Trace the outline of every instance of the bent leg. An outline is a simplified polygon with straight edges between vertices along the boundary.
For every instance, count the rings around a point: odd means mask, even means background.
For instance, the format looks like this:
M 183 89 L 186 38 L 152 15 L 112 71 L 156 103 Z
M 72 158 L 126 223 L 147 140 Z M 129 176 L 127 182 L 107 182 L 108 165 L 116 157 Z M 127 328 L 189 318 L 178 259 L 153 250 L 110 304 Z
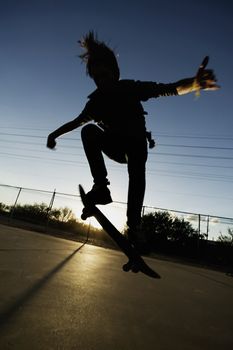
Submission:
M 107 172 L 102 153 L 104 141 L 104 131 L 95 125 L 93 124 L 88 124 L 82 128 L 81 135 L 85 153 L 87 158 L 94 181 L 94 183 L 100 185 L 104 185 L 108 184 L 107 176 Z
M 107 171 L 104 160 L 102 152 L 104 152 L 109 158 L 114 160 L 120 163 L 126 163 L 125 148 L 124 144 L 117 135 L 111 135 L 107 133 L 97 126 L 93 124 L 88 124 L 82 128 L 81 135 L 84 148 L 86 156 L 88 160 L 92 176 L 95 184 L 108 184 L 107 175 Z

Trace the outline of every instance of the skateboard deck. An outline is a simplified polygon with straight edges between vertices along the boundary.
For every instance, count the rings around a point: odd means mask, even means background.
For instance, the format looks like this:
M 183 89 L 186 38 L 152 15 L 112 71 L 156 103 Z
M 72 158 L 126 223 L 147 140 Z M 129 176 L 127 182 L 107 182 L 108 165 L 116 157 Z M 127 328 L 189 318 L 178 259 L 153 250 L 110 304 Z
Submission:
M 79 185 L 80 196 L 84 206 L 83 211 L 81 217 L 84 220 L 91 216 L 95 217 L 96 219 L 109 236 L 111 237 L 122 251 L 128 258 L 130 260 L 122 266 L 123 270 L 127 272 L 129 271 L 138 272 L 140 271 L 145 274 L 153 278 L 160 278 L 159 274 L 153 270 L 149 267 L 135 248 L 129 241 L 126 237 L 121 234 L 116 228 L 98 208 L 87 199 L 83 186 Z

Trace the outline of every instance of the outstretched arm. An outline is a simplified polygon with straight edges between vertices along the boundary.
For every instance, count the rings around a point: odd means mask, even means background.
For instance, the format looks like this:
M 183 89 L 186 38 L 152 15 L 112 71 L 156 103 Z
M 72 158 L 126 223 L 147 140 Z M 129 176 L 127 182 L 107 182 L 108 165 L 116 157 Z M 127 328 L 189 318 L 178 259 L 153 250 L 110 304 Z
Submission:
M 185 79 L 178 81 L 174 84 L 179 95 L 181 95 L 189 93 L 195 91 L 198 95 L 200 91 L 201 90 L 215 90 L 219 89 L 219 87 L 216 83 L 217 81 L 214 73 L 213 70 L 204 68 L 207 66 L 209 60 L 209 56 L 206 56 L 200 66 L 195 77 Z
M 54 149 L 56 145 L 56 138 L 79 127 L 92 119 L 83 113 L 81 113 L 78 117 L 71 121 L 67 123 L 66 123 L 51 133 L 49 135 L 47 139 L 47 147 L 51 149 Z
M 146 101 L 150 98 L 155 98 L 165 96 L 181 95 L 186 94 L 192 92 L 196 92 L 196 94 L 199 94 L 200 90 L 216 90 L 220 88 L 216 83 L 217 81 L 213 70 L 209 69 L 205 69 L 208 63 L 209 59 L 207 55 L 199 67 L 197 72 L 195 76 L 190 78 L 183 79 L 176 82 L 166 84 L 162 83 L 148 82 L 144 82 L 136 81 L 136 91 L 141 101 Z

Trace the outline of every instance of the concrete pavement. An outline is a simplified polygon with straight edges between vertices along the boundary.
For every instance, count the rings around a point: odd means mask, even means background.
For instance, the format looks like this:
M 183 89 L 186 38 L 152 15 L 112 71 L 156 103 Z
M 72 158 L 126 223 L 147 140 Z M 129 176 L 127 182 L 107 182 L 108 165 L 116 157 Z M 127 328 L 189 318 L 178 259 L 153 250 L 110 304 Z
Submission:
M 187 350 L 229 349 L 233 347 L 233 279 L 220 272 L 154 259 L 146 260 L 161 276 L 160 280 L 152 279 L 142 274 L 125 273 L 120 268 L 126 260 L 123 254 L 119 252 L 74 242 L 7 226 L 0 225 L 0 349 L 67 350 L 73 349 L 92 350 L 145 350 L 149 349 L 168 350 L 172 349 Z

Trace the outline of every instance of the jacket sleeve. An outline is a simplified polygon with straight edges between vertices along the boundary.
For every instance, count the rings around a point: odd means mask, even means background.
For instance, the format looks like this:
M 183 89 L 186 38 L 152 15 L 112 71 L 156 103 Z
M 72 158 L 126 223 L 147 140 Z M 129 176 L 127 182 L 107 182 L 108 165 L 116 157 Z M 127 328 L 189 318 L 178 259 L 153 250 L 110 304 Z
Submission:
M 51 137 L 54 139 L 77 128 L 88 122 L 92 120 L 92 119 L 89 115 L 88 110 L 88 106 L 86 105 L 84 109 L 79 116 L 72 120 L 68 122 L 61 126 L 50 134 L 49 137 Z
M 81 126 L 87 123 L 92 120 L 93 120 L 93 119 L 90 114 L 90 110 L 89 106 L 90 102 L 88 101 L 85 107 L 81 113 L 80 113 L 78 117 L 77 117 L 72 121 L 76 124 L 76 128 L 77 127 Z
M 172 84 L 167 84 L 152 82 L 147 81 L 149 82 L 136 81 L 135 83 L 136 93 L 138 97 L 141 101 L 146 101 L 151 98 L 156 98 L 162 96 L 167 96 L 178 95 L 178 93 L 175 84 L 171 83 Z

